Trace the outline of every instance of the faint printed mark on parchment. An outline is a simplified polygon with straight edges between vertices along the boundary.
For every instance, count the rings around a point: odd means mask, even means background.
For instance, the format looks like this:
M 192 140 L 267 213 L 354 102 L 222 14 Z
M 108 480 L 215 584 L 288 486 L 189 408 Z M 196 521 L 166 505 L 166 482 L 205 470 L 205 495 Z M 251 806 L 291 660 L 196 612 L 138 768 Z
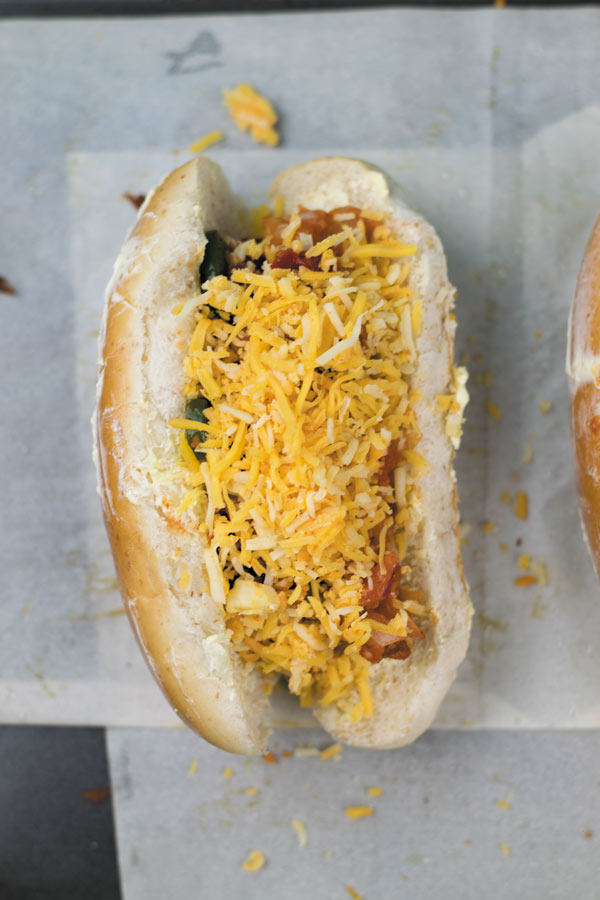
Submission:
M 170 65 L 167 71 L 168 75 L 197 73 L 223 64 L 219 58 L 222 47 L 212 32 L 203 31 L 196 36 L 184 51 L 169 51 L 164 54 L 170 61 Z

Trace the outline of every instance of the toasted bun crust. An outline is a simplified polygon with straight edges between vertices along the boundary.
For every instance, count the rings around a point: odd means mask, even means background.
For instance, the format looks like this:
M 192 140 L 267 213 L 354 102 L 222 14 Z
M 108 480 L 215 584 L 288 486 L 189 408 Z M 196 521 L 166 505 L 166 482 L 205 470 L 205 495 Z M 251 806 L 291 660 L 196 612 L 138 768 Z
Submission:
M 584 532 L 596 571 L 600 575 L 600 217 L 594 227 L 583 258 L 572 307 L 569 328 L 567 367 L 571 401 L 571 419 L 576 473 L 580 500 L 580 511 Z
M 108 292 L 98 391 L 97 422 L 98 467 L 105 517 L 126 608 L 150 668 L 181 717 L 209 741 L 239 754 L 264 751 L 270 707 L 257 672 L 249 677 L 227 639 L 213 575 L 206 576 L 201 537 L 176 528 L 165 512 L 170 500 L 164 473 L 178 456 L 168 419 L 182 414 L 181 376 L 183 355 L 194 324 L 194 315 L 173 317 L 171 307 L 194 294 L 197 269 L 203 257 L 206 229 L 213 228 L 235 236 L 239 231 L 239 210 L 218 166 L 201 157 L 171 173 L 147 199 L 120 256 Z M 389 190 L 383 175 L 360 161 L 330 158 L 295 167 L 280 175 L 273 184 L 270 197 L 283 196 L 287 213 L 300 202 L 307 207 L 328 209 L 350 204 L 384 211 L 400 237 L 420 247 L 411 283 L 423 298 L 423 327 L 416 344 L 421 363 L 414 387 L 423 394 L 416 413 L 423 436 L 422 452 L 432 464 L 432 471 L 421 480 L 421 526 L 409 550 L 419 583 L 424 587 L 434 613 L 426 635 L 406 661 L 386 659 L 372 668 L 370 679 L 376 713 L 355 725 L 333 707 L 317 707 L 314 713 L 332 735 L 354 745 L 377 748 L 396 747 L 412 741 L 428 727 L 465 654 L 469 636 L 471 612 L 460 556 L 452 442 L 458 437 L 459 421 L 450 422 L 436 410 L 435 395 L 448 393 L 457 387 L 452 367 L 454 323 L 450 316 L 455 292 L 448 283 L 444 253 L 433 229 Z M 183 590 L 178 579 L 183 562 L 191 573 L 191 586 Z

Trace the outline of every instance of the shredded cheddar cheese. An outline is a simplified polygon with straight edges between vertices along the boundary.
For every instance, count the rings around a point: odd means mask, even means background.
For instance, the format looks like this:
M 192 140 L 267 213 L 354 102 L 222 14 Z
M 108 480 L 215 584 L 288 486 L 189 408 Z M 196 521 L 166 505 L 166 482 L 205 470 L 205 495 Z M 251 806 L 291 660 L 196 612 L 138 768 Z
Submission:
M 242 866 L 243 869 L 248 872 L 256 872 L 263 868 L 266 862 L 264 854 L 260 850 L 255 850 L 250 852 Z
M 200 426 L 184 415 L 171 421 L 181 449 L 181 467 L 176 476 L 185 489 L 180 511 L 189 527 L 203 529 L 210 545 L 204 554 L 211 593 L 221 604 L 231 643 L 250 669 L 257 667 L 272 680 L 282 674 L 303 705 L 335 704 L 355 722 L 373 713 L 368 674 L 372 663 L 364 650 L 375 632 L 387 640 L 391 635 L 409 649 L 421 631 L 413 619 L 427 620 L 429 613 L 418 590 L 406 601 L 400 589 L 387 622 L 371 618 L 361 602 L 390 553 L 402 564 L 406 553 L 407 535 L 415 523 L 419 480 L 431 466 L 419 450 L 420 435 L 413 408 L 421 395 L 410 387 L 416 364 L 415 338 L 421 327 L 422 301 L 409 284 L 416 246 L 391 239 L 389 230 L 373 213 L 348 214 L 341 210 L 334 234 L 316 241 L 302 231 L 301 212 L 278 222 L 278 237 L 252 238 L 231 250 L 232 273 L 207 280 L 195 298 L 197 319 L 184 361 L 185 399 L 201 396 L 209 401 L 202 427 L 203 439 L 191 450 L 183 434 Z M 280 253 L 305 254 L 296 268 L 283 265 Z M 339 757 L 339 744 L 321 752 L 322 759 Z
M 255 140 L 271 146 L 276 146 L 280 139 L 275 127 L 278 117 L 271 103 L 248 84 L 240 84 L 234 90 L 224 90 L 224 101 L 235 123 L 241 130 L 248 131 Z
M 346 816 L 351 819 L 357 819 L 371 816 L 373 813 L 373 808 L 369 806 L 354 806 L 350 807 L 347 807 L 345 811 Z
M 189 154 L 199 154 L 209 147 L 223 139 L 223 135 L 221 131 L 215 130 L 202 137 L 188 147 Z

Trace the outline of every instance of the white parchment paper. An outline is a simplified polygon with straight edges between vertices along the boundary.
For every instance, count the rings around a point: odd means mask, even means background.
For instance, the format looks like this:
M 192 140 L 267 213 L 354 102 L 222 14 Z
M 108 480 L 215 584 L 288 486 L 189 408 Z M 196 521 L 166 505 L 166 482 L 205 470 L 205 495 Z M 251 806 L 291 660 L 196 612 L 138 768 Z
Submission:
M 227 139 L 211 151 L 247 202 L 261 201 L 274 174 L 291 163 L 329 152 L 360 156 L 385 168 L 437 228 L 446 248 L 451 279 L 458 286 L 458 355 L 471 367 L 471 400 L 458 469 L 462 516 L 466 526 L 465 562 L 477 613 L 469 655 L 435 725 L 442 727 L 597 727 L 600 723 L 600 606 L 597 587 L 580 534 L 571 465 L 564 360 L 566 319 L 583 247 L 600 205 L 600 110 L 598 97 L 600 13 L 590 10 L 548 12 L 379 10 L 344 14 L 0 23 L 0 82 L 13 88 L 3 92 L 2 171 L 0 273 L 16 284 L 18 297 L 1 296 L 1 440 L 7 462 L 1 469 L 3 495 L 0 720 L 28 722 L 169 725 L 176 721 L 143 665 L 120 605 L 95 490 L 89 422 L 93 401 L 97 334 L 104 289 L 115 257 L 135 214 L 122 192 L 144 193 L 167 171 L 188 158 L 186 147 L 203 133 L 221 127 Z M 260 149 L 233 127 L 221 102 L 221 89 L 248 80 L 272 98 L 281 113 L 282 148 Z M 514 586 L 521 553 L 547 565 L 549 584 L 525 588 Z M 520 522 L 511 509 L 517 489 L 529 497 L 529 517 Z M 301 722 L 294 705 L 282 700 L 275 717 Z M 502 413 L 496 421 L 485 409 L 489 401 Z M 553 404 L 545 416 L 538 411 L 541 400 Z

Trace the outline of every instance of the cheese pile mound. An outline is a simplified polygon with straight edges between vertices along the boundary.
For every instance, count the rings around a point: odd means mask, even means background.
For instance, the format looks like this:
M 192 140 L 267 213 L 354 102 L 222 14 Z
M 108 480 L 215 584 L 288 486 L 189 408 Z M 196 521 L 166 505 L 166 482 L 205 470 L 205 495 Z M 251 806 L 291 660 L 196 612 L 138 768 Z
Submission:
M 339 230 L 317 243 L 303 231 L 301 213 L 280 221 L 270 239 L 244 241 L 233 249 L 231 277 L 218 276 L 204 283 L 200 294 L 186 302 L 197 305 L 197 321 L 185 360 L 185 397 L 204 396 L 211 404 L 201 427 L 182 418 L 171 422 L 180 432 L 182 479 L 188 489 L 178 511 L 207 539 L 210 548 L 205 555 L 212 593 L 221 598 L 232 643 L 243 659 L 268 674 L 284 675 L 304 705 L 335 703 L 355 721 L 373 712 L 367 678 L 371 663 L 360 653 L 374 630 L 411 640 L 412 615 L 427 617 L 425 606 L 413 599 L 394 599 L 396 613 L 386 621 L 373 620 L 360 604 L 378 566 L 383 571 L 386 552 L 404 561 L 417 479 L 429 466 L 414 448 L 420 438 L 412 406 L 419 395 L 409 387 L 416 360 L 414 338 L 420 331 L 422 302 L 408 283 L 416 247 L 398 242 L 377 213 L 342 208 L 329 213 Z M 204 431 L 204 460 L 197 459 L 185 440 L 185 428 L 196 426 Z M 394 447 L 398 461 L 394 472 L 380 478 L 386 455 Z M 301 255 L 305 263 L 297 269 L 278 268 L 286 254 Z

